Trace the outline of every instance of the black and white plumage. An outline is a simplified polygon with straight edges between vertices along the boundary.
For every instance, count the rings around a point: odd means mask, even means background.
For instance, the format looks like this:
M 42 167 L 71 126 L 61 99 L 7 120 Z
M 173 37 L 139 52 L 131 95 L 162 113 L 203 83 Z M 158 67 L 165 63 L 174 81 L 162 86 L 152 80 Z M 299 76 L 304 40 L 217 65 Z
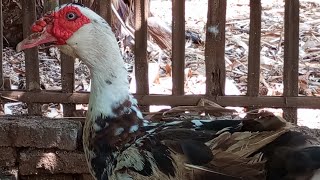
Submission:
M 292 131 L 291 126 L 272 115 L 262 116 L 240 121 L 234 120 L 190 121 L 176 121 L 168 123 L 150 123 L 144 119 L 135 99 L 130 95 L 126 69 L 123 62 L 116 39 L 110 27 L 99 15 L 87 8 L 80 5 L 71 3 L 57 8 L 54 12 L 37 21 L 32 28 L 35 33 L 18 45 L 17 49 L 21 50 L 33 47 L 43 43 L 54 42 L 65 53 L 82 60 L 90 69 L 92 76 L 92 85 L 89 103 L 89 108 L 83 132 L 83 143 L 87 161 L 91 174 L 98 180 L 161 179 L 220 179 L 222 175 L 226 179 L 256 179 L 254 168 L 250 169 L 250 163 L 242 164 L 244 160 L 252 158 L 262 154 L 262 162 L 266 164 L 260 175 L 270 180 L 285 179 L 295 179 L 302 176 L 306 178 L 316 178 L 316 171 L 320 167 L 319 148 L 309 143 L 310 138 L 301 133 Z M 200 174 L 194 176 L 192 168 L 201 169 Z M 246 149 L 245 153 L 240 149 Z

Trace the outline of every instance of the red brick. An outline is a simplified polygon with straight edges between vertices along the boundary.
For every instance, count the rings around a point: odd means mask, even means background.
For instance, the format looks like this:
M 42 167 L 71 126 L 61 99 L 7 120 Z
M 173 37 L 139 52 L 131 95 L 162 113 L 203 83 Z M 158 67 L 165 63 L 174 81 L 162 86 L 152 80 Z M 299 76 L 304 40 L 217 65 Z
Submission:
M 82 127 L 80 122 L 63 120 L 55 119 L 51 119 L 39 117 L 13 117 L 15 118 L 8 119 L 8 118 L 0 120 L 0 146 L 30 147 L 43 148 L 56 148 L 66 150 L 75 150 L 78 144 L 81 130 Z
M 0 167 L 14 166 L 16 161 L 17 153 L 16 155 L 16 150 L 14 148 L 10 147 L 0 147 Z
M 77 174 L 88 173 L 88 169 L 84 154 L 83 152 L 59 151 L 55 151 L 49 152 L 42 150 L 27 150 L 20 152 L 19 169 L 19 173 L 23 175 L 28 175 L 46 173 L 54 174 L 65 173 Z

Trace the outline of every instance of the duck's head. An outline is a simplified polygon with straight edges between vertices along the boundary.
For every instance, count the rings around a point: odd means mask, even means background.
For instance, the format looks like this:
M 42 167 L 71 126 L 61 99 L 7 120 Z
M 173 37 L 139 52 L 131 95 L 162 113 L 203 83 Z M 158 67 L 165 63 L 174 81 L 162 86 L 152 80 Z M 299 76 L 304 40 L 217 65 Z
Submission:
M 52 43 L 59 46 L 59 47 L 65 54 L 82 59 L 86 64 L 93 67 L 101 65 L 100 59 L 109 59 L 113 61 L 121 58 L 118 45 L 113 32 L 105 20 L 93 11 L 79 4 L 71 3 L 70 4 L 66 4 L 56 8 L 53 12 L 48 13 L 34 23 L 31 28 L 32 34 L 17 45 L 17 51 L 21 51 L 30 48 L 46 43 Z
M 48 13 L 33 24 L 31 28 L 33 33 L 17 45 L 17 51 L 21 51 L 30 48 L 46 43 L 52 43 L 58 46 L 62 52 L 71 56 L 76 57 L 83 61 L 90 69 L 92 81 L 91 90 L 90 103 L 96 107 L 93 114 L 103 114 L 108 115 L 112 114 L 112 109 L 128 99 L 129 92 L 129 88 L 126 68 L 123 60 L 120 51 L 116 38 L 110 27 L 105 20 L 93 11 L 88 8 L 78 4 L 70 3 L 56 8 L 53 12 Z

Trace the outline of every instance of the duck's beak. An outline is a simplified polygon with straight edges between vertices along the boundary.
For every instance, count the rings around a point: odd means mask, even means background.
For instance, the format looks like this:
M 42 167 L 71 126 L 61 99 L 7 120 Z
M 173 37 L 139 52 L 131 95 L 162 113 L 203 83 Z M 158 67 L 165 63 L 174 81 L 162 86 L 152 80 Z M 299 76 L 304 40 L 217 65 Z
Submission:
M 56 42 L 57 40 L 54 36 L 49 33 L 48 33 L 48 27 L 41 32 L 37 32 L 33 33 L 26 38 L 17 45 L 16 50 L 18 52 L 22 51 L 23 50 L 35 47 L 42 44 L 52 42 Z

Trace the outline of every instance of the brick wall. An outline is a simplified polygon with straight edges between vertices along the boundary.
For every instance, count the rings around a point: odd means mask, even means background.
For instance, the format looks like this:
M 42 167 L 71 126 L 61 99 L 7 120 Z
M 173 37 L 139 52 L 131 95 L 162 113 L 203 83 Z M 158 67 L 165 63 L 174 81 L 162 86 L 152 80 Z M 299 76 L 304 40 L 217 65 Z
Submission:
M 61 119 L 50 119 L 39 117 L 19 117 L 12 116 L 8 117 L 0 117 L 0 180 L 77 180 L 92 180 L 92 179 L 88 171 L 82 147 L 81 138 L 82 126 L 80 122 Z

